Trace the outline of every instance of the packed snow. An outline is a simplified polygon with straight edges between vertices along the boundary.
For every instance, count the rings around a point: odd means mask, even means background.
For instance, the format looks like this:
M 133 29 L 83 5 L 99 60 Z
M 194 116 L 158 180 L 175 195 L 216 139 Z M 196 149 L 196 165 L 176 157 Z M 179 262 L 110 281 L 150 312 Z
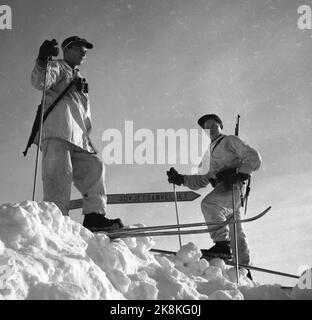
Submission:
M 223 260 L 215 259 L 209 263 L 201 257 L 199 249 L 192 243 L 183 246 L 176 256 L 153 254 L 150 250 L 155 245 L 152 237 L 119 239 L 112 241 L 104 234 L 94 234 L 70 218 L 63 216 L 57 207 L 51 203 L 26 201 L 19 204 L 3 204 L 0 208 L 0 299 L 37 300 L 95 299 L 116 300 L 150 300 L 179 299 L 232 300 L 255 299 L 312 299 L 312 290 L 296 286 L 289 295 L 278 285 L 262 285 L 247 278 L 245 269 L 240 270 L 240 284 L 236 284 L 235 269 L 224 264 Z

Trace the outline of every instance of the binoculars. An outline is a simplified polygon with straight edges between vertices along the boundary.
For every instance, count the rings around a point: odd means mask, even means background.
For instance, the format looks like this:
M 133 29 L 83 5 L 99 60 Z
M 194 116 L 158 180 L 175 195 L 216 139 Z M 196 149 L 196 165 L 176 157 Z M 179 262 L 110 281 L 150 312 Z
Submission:
M 88 83 L 87 83 L 85 78 L 81 78 L 79 76 L 76 80 L 75 84 L 76 86 L 77 91 L 83 93 L 87 93 L 89 92 L 89 88 Z

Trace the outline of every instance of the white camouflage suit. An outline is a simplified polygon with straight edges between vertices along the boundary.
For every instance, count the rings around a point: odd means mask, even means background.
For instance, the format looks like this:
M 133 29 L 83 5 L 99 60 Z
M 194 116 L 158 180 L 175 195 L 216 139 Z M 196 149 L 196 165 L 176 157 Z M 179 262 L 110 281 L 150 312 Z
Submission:
M 207 159 L 210 155 L 209 171 L 205 174 L 191 175 L 184 175 L 184 185 L 193 190 L 197 190 L 208 185 L 211 178 L 216 179 L 216 174 L 226 169 L 233 168 L 238 168 L 239 172 L 251 175 L 251 173 L 259 168 L 261 164 L 261 158 L 258 152 L 245 143 L 237 137 L 232 135 L 220 135 L 217 139 L 210 144 L 210 148 L 204 157 L 201 165 L 207 167 Z M 222 182 L 219 182 L 212 191 L 202 200 L 201 209 L 206 222 L 221 222 L 226 220 L 233 212 L 232 189 L 227 190 L 224 186 Z M 239 263 L 246 264 L 250 264 L 250 259 L 249 250 L 245 234 L 242 225 L 238 223 L 237 228 L 238 243 Z M 214 232 L 210 232 L 210 236 L 214 242 L 221 241 L 231 241 L 231 247 L 234 248 L 233 227 L 226 226 Z M 235 184 L 235 206 L 237 218 L 240 219 L 240 210 L 241 206 L 240 191 L 242 183 Z
M 60 209 L 64 215 L 68 215 L 68 208 L 70 199 L 72 181 L 83 196 L 83 215 L 94 212 L 104 214 L 106 210 L 106 193 L 104 180 L 105 168 L 90 140 L 91 124 L 90 107 L 88 94 L 79 92 L 74 84 L 49 115 L 43 125 L 42 144 L 42 172 L 44 200 L 54 202 Z M 45 110 L 49 107 L 70 83 L 75 76 L 75 74 L 79 76 L 79 70 L 73 70 L 64 60 L 55 60 L 50 63 L 47 80 L 47 86 Z M 45 69 L 37 61 L 31 75 L 31 82 L 34 87 L 39 90 L 43 90 L 44 83 Z M 38 144 L 38 134 L 35 141 Z

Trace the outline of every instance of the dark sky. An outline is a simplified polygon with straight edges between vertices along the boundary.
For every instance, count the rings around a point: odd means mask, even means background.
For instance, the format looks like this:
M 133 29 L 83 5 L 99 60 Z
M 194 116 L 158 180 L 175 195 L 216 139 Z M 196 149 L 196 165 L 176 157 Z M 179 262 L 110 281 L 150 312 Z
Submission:
M 1 50 L 0 79 L 0 155 L 1 171 L 0 202 L 19 202 L 31 198 L 34 172 L 35 147 L 26 160 L 22 155 L 41 93 L 31 87 L 29 77 L 42 40 L 56 38 L 60 44 L 67 36 L 78 35 L 86 38 L 95 45 L 81 71 L 89 80 L 93 125 L 92 137 L 100 151 L 104 150 L 103 132 L 110 128 L 124 132 L 125 120 L 133 121 L 135 131 L 145 127 L 155 133 L 157 129 L 195 129 L 197 118 L 206 113 L 216 113 L 224 120 L 225 134 L 233 134 L 237 114 L 241 114 L 241 137 L 261 152 L 263 166 L 254 176 L 249 209 L 250 215 L 270 205 L 274 206 L 269 217 L 246 227 L 254 257 L 254 263 L 295 273 L 300 265 L 312 265 L 312 254 L 307 248 L 311 242 L 312 170 L 311 118 L 312 79 L 311 66 L 312 30 L 301 31 L 297 28 L 298 8 L 304 1 L 285 0 L 281 1 L 231 0 L 109 0 L 62 0 L 49 1 L 30 0 L 26 1 L 5 1 L 13 10 L 13 30 L 0 30 Z M 107 165 L 106 180 L 109 193 L 171 191 L 164 173 L 171 165 L 124 165 Z M 174 205 L 146 205 L 110 206 L 110 216 L 121 216 L 127 224 L 141 222 L 148 224 L 175 223 Z M 185 223 L 202 220 L 200 200 L 187 204 L 180 204 L 180 222 Z M 191 241 L 200 246 L 209 247 L 211 243 L 208 236 L 184 237 L 184 243 Z M 171 238 L 158 240 L 158 248 L 169 242 L 172 249 L 176 249 L 179 241 Z M 190 173 L 194 164 L 174 166 L 182 173 Z M 81 221 L 80 213 L 73 213 L 74 218 Z M 37 199 L 41 198 L 41 179 Z M 80 195 L 74 189 L 72 199 Z M 201 194 L 209 192 L 208 186 Z

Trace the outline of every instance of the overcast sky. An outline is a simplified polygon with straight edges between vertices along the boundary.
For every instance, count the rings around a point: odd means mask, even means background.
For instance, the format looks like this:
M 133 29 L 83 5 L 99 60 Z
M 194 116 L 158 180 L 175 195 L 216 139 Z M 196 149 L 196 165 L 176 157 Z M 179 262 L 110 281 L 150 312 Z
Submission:
M 133 121 L 135 131 L 145 127 L 156 135 L 156 129 L 197 129 L 197 118 L 206 113 L 216 113 L 224 120 L 225 134 L 233 134 L 237 114 L 241 115 L 241 138 L 260 151 L 264 164 L 253 178 L 249 209 L 250 216 L 272 204 L 273 209 L 268 216 L 245 227 L 255 265 L 295 273 L 301 265 L 312 265 L 311 241 L 312 188 L 311 100 L 312 96 L 311 50 L 312 30 L 298 30 L 298 8 L 305 1 L 285 0 L 260 1 L 252 0 L 98 0 L 6 1 L 13 11 L 13 30 L 0 30 L 1 51 L 0 76 L 0 165 L 0 203 L 31 200 L 36 148 L 31 148 L 27 159 L 22 155 L 41 96 L 30 84 L 30 75 L 39 47 L 44 40 L 55 38 L 60 44 L 67 36 L 78 35 L 94 43 L 94 50 L 90 50 L 81 71 L 89 81 L 93 126 L 92 138 L 101 153 L 107 144 L 101 139 L 106 129 L 116 129 L 124 133 L 125 121 Z M 172 164 L 134 165 L 110 165 L 105 168 L 108 193 L 171 191 L 173 187 L 168 184 L 165 172 Z M 142 222 L 148 225 L 176 223 L 174 204 L 109 205 L 108 216 L 119 216 L 128 224 Z M 199 199 L 191 203 L 179 204 L 180 223 L 203 221 Z M 184 243 L 191 241 L 200 247 L 210 247 L 212 243 L 208 235 L 182 237 Z M 178 249 L 177 237 L 156 240 L 158 248 Z M 271 282 L 294 283 L 281 278 L 257 274 L 257 279 Z M 174 167 L 182 173 L 189 174 L 194 166 L 190 163 L 182 166 L 179 162 Z M 71 216 L 78 221 L 82 220 L 80 212 L 74 211 Z M 38 200 L 42 198 L 41 175 L 39 181 Z M 212 189 L 208 187 L 200 191 L 203 196 Z M 78 192 L 73 190 L 72 199 L 79 198 Z

